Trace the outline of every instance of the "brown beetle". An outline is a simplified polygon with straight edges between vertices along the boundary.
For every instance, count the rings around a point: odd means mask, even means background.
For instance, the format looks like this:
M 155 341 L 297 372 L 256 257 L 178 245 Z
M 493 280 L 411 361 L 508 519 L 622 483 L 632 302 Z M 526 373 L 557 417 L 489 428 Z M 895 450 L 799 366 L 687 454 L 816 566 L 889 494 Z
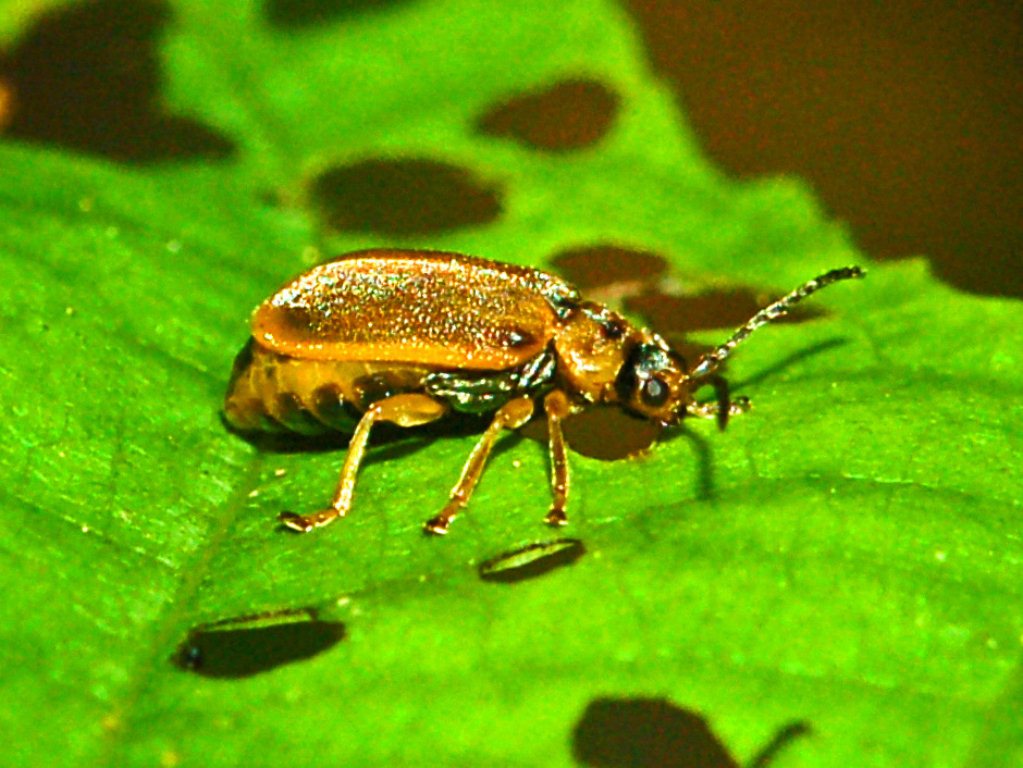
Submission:
M 673 426 L 685 415 L 719 418 L 745 410 L 748 400 L 723 406 L 695 402 L 692 392 L 715 378 L 715 372 L 731 351 L 757 328 L 785 314 L 790 307 L 827 284 L 864 275 L 858 266 L 836 269 L 813 279 L 756 314 L 726 342 L 689 365 L 658 335 L 637 327 L 604 306 L 583 300 L 574 287 L 547 272 L 450 253 L 406 250 L 370 250 L 348 254 L 309 270 L 284 286 L 254 311 L 251 338 L 237 358 L 225 402 L 226 420 L 238 430 L 283 430 L 306 434 L 342 431 L 352 435 L 331 507 L 311 514 L 281 513 L 282 523 L 303 533 L 345 515 L 350 507 L 357 474 L 373 424 L 380 421 L 413 428 L 457 412 L 494 415 L 469 457 L 443 511 L 425 523 L 425 531 L 441 535 L 469 500 L 500 431 L 520 427 L 532 417 L 536 401 L 542 401 L 548 424 L 553 504 L 545 519 L 549 525 L 565 525 L 569 478 L 561 421 L 572 413 L 602 403 L 614 403 L 642 417 Z

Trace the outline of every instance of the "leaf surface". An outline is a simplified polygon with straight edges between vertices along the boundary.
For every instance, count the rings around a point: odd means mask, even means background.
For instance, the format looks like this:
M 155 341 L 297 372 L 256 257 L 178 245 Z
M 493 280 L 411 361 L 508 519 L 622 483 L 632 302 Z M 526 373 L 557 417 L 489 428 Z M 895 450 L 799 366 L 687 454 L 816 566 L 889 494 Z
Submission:
M 653 79 L 622 9 L 599 0 L 501 5 L 481 0 L 389 3 L 285 28 L 256 3 L 179 1 L 158 38 L 163 110 L 229 139 L 231 156 L 129 164 L 23 137 L 0 142 L 0 394 L 6 427 L 0 453 L 3 712 L 10 765 L 573 765 L 587 747 L 573 737 L 587 704 L 599 698 L 663 698 L 704 718 L 729 754 L 746 763 L 786 724 L 804 720 L 814 732 L 778 754 L 777 766 L 1013 766 L 1023 760 L 1021 501 L 1023 310 L 1018 302 L 967 297 L 937 284 L 921 260 L 871 268 L 867 281 L 833 287 L 813 300 L 820 317 L 760 331 L 728 364 L 732 390 L 754 400 L 755 409 L 719 433 L 711 423 L 689 424 L 638 459 L 608 462 L 572 455 L 571 535 L 586 548 L 573 564 L 510 585 L 480 579 L 479 564 L 528 543 L 556 538 L 540 524 L 548 501 L 544 446 L 514 438 L 496 454 L 470 508 L 444 540 L 423 538 L 420 523 L 440 508 L 475 437 L 415 435 L 371 447 L 350 518 L 304 537 L 278 530 L 276 512 L 321 507 L 333 487 L 342 451 L 263 451 L 227 432 L 218 414 L 233 356 L 246 337 L 248 311 L 286 279 L 326 255 L 381 244 L 451 250 L 542 266 L 563 249 L 605 242 L 660 254 L 682 290 L 749 284 L 775 296 L 825 269 L 865 260 L 794 179 L 731 182 L 707 164 L 664 88 Z M 485 222 L 402 237 L 324 228 L 309 194 L 311 179 L 329 168 L 376 157 L 423 158 L 461 168 L 498 194 L 500 214 Z M 311 658 L 238 680 L 190 675 L 170 662 L 191 627 L 227 618 L 309 606 L 346 627 L 342 642 Z M 477 117 L 501 100 L 580 75 L 604 82 L 621 100 L 608 134 L 592 147 L 567 153 L 544 152 L 475 130 Z M 707 344 L 725 339 L 724 329 L 697 334 Z M 700 766 L 682 748 L 676 765 Z

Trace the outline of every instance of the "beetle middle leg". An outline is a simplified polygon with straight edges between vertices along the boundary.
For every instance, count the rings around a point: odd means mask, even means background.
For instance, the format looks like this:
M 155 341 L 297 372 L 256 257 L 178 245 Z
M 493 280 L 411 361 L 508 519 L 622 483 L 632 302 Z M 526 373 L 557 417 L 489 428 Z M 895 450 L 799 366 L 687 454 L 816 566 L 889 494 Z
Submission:
M 528 397 L 520 397 L 507 402 L 497 410 L 492 421 L 483 434 L 470 454 L 463 468 L 460 478 L 452 490 L 448 502 L 440 513 L 424 523 L 424 530 L 429 533 L 441 535 L 446 534 L 450 523 L 468 502 L 481 476 L 494 444 L 502 431 L 506 429 L 515 429 L 525 424 L 531 418 L 534 408 L 533 400 Z
M 284 525 L 296 531 L 305 532 L 326 525 L 339 517 L 345 516 L 350 508 L 358 470 L 364 455 L 371 427 L 378 421 L 389 422 L 402 427 L 414 427 L 437 420 L 447 413 L 448 407 L 442 402 L 423 394 L 410 393 L 391 396 L 374 403 L 362 416 L 351 438 L 336 490 L 330 508 L 302 516 L 292 512 L 282 512 L 279 518 Z
M 565 510 L 569 486 L 568 464 L 562 422 L 571 412 L 571 406 L 565 394 L 559 390 L 553 390 L 544 399 L 544 406 L 547 417 L 549 438 L 549 451 L 551 467 L 551 481 L 552 507 L 544 519 L 547 524 L 553 526 L 564 526 L 568 522 Z

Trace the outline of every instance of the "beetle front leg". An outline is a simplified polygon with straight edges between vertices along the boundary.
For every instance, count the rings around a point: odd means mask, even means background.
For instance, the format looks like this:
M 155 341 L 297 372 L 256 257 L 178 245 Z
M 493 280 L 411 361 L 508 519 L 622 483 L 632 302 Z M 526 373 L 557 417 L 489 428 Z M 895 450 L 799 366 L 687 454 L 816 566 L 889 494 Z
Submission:
M 549 439 L 549 452 L 551 467 L 551 483 L 552 505 L 544 521 L 549 525 L 559 527 L 567 524 L 566 508 L 569 486 L 569 472 L 562 422 L 571 412 L 571 406 L 565 394 L 559 390 L 554 390 L 547 395 L 544 401 L 544 406 L 547 418 Z
M 708 419 L 715 419 L 720 430 L 724 430 L 730 417 L 744 413 L 750 409 L 751 405 L 748 397 L 739 397 L 733 401 L 730 396 L 728 382 L 718 374 L 710 374 L 697 384 L 710 384 L 715 389 L 716 401 L 707 403 L 688 402 L 685 406 L 686 414 Z
M 701 403 L 693 402 L 686 405 L 686 414 L 708 419 L 720 419 L 723 411 L 722 405 L 718 402 L 713 402 Z M 751 407 L 751 401 L 746 397 L 739 397 L 727 404 L 727 415 L 730 416 L 740 415 L 749 411 Z
M 442 511 L 424 524 L 424 530 L 428 533 L 441 535 L 446 534 L 450 523 L 468 502 L 481 476 L 494 444 L 501 432 L 506 429 L 515 429 L 523 425 L 531 418 L 534 408 L 533 402 L 528 396 L 509 401 L 496 411 L 494 418 L 473 449 L 463 468 L 460 478 L 452 490 L 448 502 Z
M 282 512 L 278 518 L 284 525 L 299 532 L 307 532 L 315 528 L 325 526 L 337 518 L 345 516 L 350 509 L 359 467 L 363 458 L 372 426 L 378 421 L 390 422 L 403 427 L 419 426 L 439 419 L 447 412 L 447 405 L 424 394 L 400 394 L 377 401 L 363 414 L 352 436 L 330 508 L 302 516 L 292 512 Z

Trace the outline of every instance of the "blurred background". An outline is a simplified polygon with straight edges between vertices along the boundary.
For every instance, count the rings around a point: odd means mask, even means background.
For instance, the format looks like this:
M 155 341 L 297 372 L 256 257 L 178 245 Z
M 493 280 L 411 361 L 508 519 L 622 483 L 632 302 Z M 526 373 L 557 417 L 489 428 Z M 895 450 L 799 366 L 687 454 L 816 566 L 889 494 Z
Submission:
M 786 173 L 806 179 L 834 218 L 846 223 L 859 247 L 878 259 L 928 255 L 942 280 L 972 293 L 1023 297 L 1023 3 L 1008 0 L 963 2 L 952 0 L 849 0 L 802 3 L 779 0 L 619 0 L 638 25 L 653 67 L 669 84 L 705 150 L 719 167 L 737 179 Z M 14 3 L 30 28 L 0 52 L 0 131 L 24 139 L 54 142 L 132 162 L 228 157 L 234 149 L 231 139 L 194 120 L 160 113 L 160 37 L 174 13 L 165 0 L 89 0 L 56 4 L 48 15 Z M 574 120 L 576 146 L 599 139 L 614 110 L 613 95 L 585 85 L 552 93 L 544 107 L 563 106 L 544 119 L 536 103 L 525 106 L 536 113 L 528 140 L 543 148 L 557 147 L 566 119 Z M 306 29 L 412 0 L 264 0 L 267 20 L 281 31 Z
M 672 0 L 623 0 L 642 30 L 652 64 L 670 84 L 707 153 L 729 174 L 739 177 L 786 173 L 806 178 L 832 215 L 848 224 L 858 245 L 876 258 L 928 255 L 941 279 L 969 292 L 998 295 L 1023 296 L 1023 3 L 1009 1 L 905 0 L 846 0 L 805 3 L 776 0 L 730 0 L 695 2 Z

